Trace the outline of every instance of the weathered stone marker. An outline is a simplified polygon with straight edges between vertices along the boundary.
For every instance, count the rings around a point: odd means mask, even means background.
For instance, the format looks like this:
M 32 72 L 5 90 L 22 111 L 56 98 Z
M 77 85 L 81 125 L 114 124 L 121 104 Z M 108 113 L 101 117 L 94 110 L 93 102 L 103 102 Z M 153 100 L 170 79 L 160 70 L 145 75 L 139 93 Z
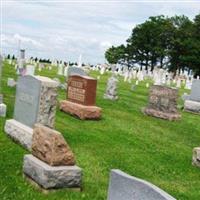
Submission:
M 87 74 L 83 69 L 79 67 L 75 67 L 69 66 L 68 69 L 67 74 L 67 78 L 74 75 L 87 76 Z
M 192 163 L 194 166 L 200 167 L 200 147 L 195 147 L 193 150 Z
M 109 187 L 108 196 L 107 200 L 175 200 L 175 199 L 164 191 L 152 184 L 148 182 L 138 178 L 129 175 L 119 170 L 113 170 L 111 171 Z
M 177 106 L 178 90 L 173 88 L 167 87 L 165 86 L 153 85 L 150 90 L 149 100 L 149 104 L 148 105 L 143 111 L 145 114 L 156 117 L 168 120 L 177 120 L 181 118 L 181 115 L 178 113 Z
M 188 99 L 185 100 L 184 107 L 185 111 L 192 112 L 199 114 L 200 114 L 200 80 L 194 80 L 192 84 L 191 94 L 189 95 Z
M 61 133 L 58 132 L 42 125 L 36 124 L 33 131 L 32 155 L 30 154 L 24 156 L 23 171 L 28 180 L 37 184 L 38 186 L 47 190 L 55 189 L 70 188 L 81 188 L 82 169 L 75 165 L 75 160 L 74 156 L 72 152 Z
M 57 93 L 57 88 L 58 84 L 54 81 L 49 78 L 40 76 L 25 76 L 19 78 L 17 86 L 15 105 L 14 114 L 14 119 L 7 120 L 5 126 L 5 132 L 12 138 L 23 145 L 26 148 L 30 150 L 31 148 L 32 136 L 33 132 L 32 129 L 34 124 L 39 123 L 47 126 L 53 128 L 54 124 L 56 109 L 57 99 L 56 101 Z
M 117 87 L 118 79 L 115 77 L 113 76 L 108 79 L 106 91 L 104 95 L 104 99 L 115 100 L 119 99 L 118 98 L 117 91 Z
M 99 119 L 101 115 L 101 108 L 95 106 L 96 102 L 96 94 L 97 80 L 92 78 L 93 77 L 86 76 L 82 76 L 74 75 L 69 77 L 68 84 L 68 89 L 67 100 L 61 101 L 60 105 L 60 109 L 65 112 L 77 116 L 81 119 Z
M 32 154 L 41 160 L 52 166 L 67 165 L 74 165 L 75 163 L 75 159 L 73 154 L 68 145 L 65 141 L 62 135 L 57 131 L 41 125 L 35 124 L 37 125 L 34 125 L 33 133 L 32 146 Z

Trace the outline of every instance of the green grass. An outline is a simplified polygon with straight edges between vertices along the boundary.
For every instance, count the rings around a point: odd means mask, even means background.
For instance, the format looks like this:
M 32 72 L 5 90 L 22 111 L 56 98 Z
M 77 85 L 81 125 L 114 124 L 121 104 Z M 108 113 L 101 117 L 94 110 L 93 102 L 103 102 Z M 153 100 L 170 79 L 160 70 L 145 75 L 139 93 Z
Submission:
M 142 115 L 141 108 L 147 104 L 148 96 L 148 90 L 144 83 L 138 86 L 135 92 L 131 91 L 131 85 L 122 81 L 119 82 L 119 100 L 115 102 L 103 99 L 103 95 L 109 74 L 105 74 L 98 82 L 97 99 L 97 105 L 103 109 L 103 118 L 99 121 L 82 121 L 57 110 L 56 119 L 56 129 L 62 133 L 75 154 L 77 163 L 83 170 L 83 192 L 75 192 L 67 190 L 60 191 L 46 195 L 41 193 L 26 182 L 22 175 L 23 156 L 28 152 L 12 141 L 6 135 L 3 130 L 5 119 L 0 118 L 0 199 L 39 200 L 45 199 L 52 200 L 106 200 L 110 169 L 118 168 L 131 175 L 147 180 L 160 187 L 178 199 L 185 200 L 200 200 L 200 169 L 191 165 L 192 151 L 193 147 L 200 146 L 200 116 L 182 112 L 182 120 L 175 122 L 171 122 Z M 7 119 L 12 118 L 15 98 L 15 88 L 7 88 L 7 77 L 16 77 L 14 67 L 7 64 L 5 64 L 3 71 L 3 90 L 5 101 L 8 108 Z M 56 67 L 50 72 L 47 68 L 39 74 L 44 75 L 52 78 L 57 77 L 64 82 L 64 78 L 56 75 Z M 59 100 L 65 99 L 65 90 L 59 90 Z M 91 75 L 97 78 L 98 74 L 92 71 Z M 180 90 L 180 96 L 185 91 Z M 180 98 L 179 104 L 183 105 Z

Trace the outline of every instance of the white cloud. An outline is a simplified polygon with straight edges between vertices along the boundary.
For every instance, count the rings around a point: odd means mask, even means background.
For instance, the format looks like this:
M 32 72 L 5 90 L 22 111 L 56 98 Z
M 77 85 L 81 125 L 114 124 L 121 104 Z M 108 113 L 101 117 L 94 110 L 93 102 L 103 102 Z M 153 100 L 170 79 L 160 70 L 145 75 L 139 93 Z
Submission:
M 65 59 L 77 61 L 79 54 L 83 54 L 83 61 L 88 62 L 104 62 L 104 50 L 112 45 L 118 45 L 124 43 L 131 33 L 131 29 L 137 24 L 145 21 L 150 16 L 163 14 L 167 15 L 184 14 L 192 18 L 200 11 L 200 6 L 198 2 L 190 3 L 174 3 L 159 2 L 155 3 L 141 2 L 129 2 L 123 1 L 114 3 L 109 1 L 95 2 L 84 1 L 86 2 L 58 1 L 30 1 L 30 2 L 21 0 L 9 1 L 3 0 L 3 50 L 8 53 L 16 53 L 18 43 L 17 39 L 21 40 L 22 47 L 27 50 L 27 55 L 40 57 Z

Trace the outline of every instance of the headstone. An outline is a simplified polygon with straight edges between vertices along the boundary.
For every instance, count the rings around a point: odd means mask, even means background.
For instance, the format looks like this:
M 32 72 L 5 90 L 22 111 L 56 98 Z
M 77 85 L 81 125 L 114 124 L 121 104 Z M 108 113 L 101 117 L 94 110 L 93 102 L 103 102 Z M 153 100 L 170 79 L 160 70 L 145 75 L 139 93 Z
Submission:
M 106 69 L 104 65 L 102 66 L 101 67 L 100 74 L 103 75 L 104 74 Z
M 109 78 L 107 84 L 106 93 L 104 95 L 104 99 L 116 100 L 118 99 L 117 92 L 117 87 L 118 79 L 115 77 L 113 76 Z
M 135 91 L 136 87 L 136 85 L 132 84 L 131 87 L 131 91 Z
M 70 188 L 81 188 L 82 169 L 75 165 L 74 156 L 68 145 L 65 141 L 61 133 L 46 127 L 42 125 L 37 124 L 34 128 L 33 134 L 32 153 L 34 155 L 24 155 L 23 172 L 25 177 L 35 183 L 40 187 L 47 190 L 55 189 Z
M 40 123 L 47 126 L 52 127 L 54 127 L 54 123 L 56 110 L 57 84 L 57 83 L 49 78 L 40 76 L 26 76 L 24 77 L 20 77 L 18 81 L 17 88 L 15 105 L 14 114 L 14 119 L 32 128 L 35 123 Z
M 74 75 L 69 77 L 67 87 L 68 87 L 67 92 L 68 90 L 67 98 L 69 99 L 62 101 L 61 100 L 60 109 L 65 112 L 69 113 L 78 117 L 81 119 L 99 119 L 101 115 L 101 110 L 99 107 L 95 106 L 96 102 L 96 94 L 97 80 L 91 77 L 87 76 L 82 76 Z
M 147 107 L 143 110 L 145 114 L 156 117 L 169 120 L 176 120 L 180 119 L 181 115 L 178 113 L 177 106 L 178 91 L 177 89 L 164 86 L 161 86 L 155 85 L 151 87 L 150 92 L 149 99 L 149 103 Z
M 68 76 L 69 77 L 74 75 L 87 76 L 86 72 L 81 68 L 79 67 L 73 67 L 69 66 L 68 68 L 67 77 L 68 80 Z
M 25 51 L 26 50 L 22 49 L 20 51 L 20 58 L 18 60 L 17 74 L 24 75 L 25 73 L 25 61 L 26 63 L 25 58 Z
M 0 103 L 0 117 L 6 117 L 6 114 L 7 108 L 6 104 L 2 103 Z
M 10 87 L 15 87 L 16 85 L 16 81 L 12 78 L 8 78 L 7 82 L 7 86 Z
M 26 71 L 25 75 L 29 75 L 34 76 L 35 72 L 35 66 L 33 65 L 27 65 L 26 67 Z
M 198 79 L 194 80 L 193 81 L 191 90 L 190 99 L 190 100 L 200 102 L 200 80 L 196 80 Z
M 63 64 L 61 62 L 58 67 L 58 73 L 56 74 L 60 75 L 63 75 Z
M 193 150 L 192 160 L 192 164 L 195 166 L 200 167 L 200 147 L 195 147 Z
M 68 81 L 68 94 L 67 96 L 69 101 L 77 103 L 84 105 L 90 106 L 94 106 L 96 103 L 96 91 L 97 83 L 96 79 L 93 78 L 88 76 L 78 76 L 74 75 L 76 76 L 71 76 Z
M 188 98 L 184 103 L 184 110 L 186 111 L 195 113 L 200 114 L 200 80 L 199 80 L 195 79 L 197 80 L 193 80 L 191 91 L 191 93 Z
M 32 140 L 32 129 L 35 123 L 39 123 L 45 125 L 49 127 L 54 127 L 54 123 L 56 110 L 57 100 L 56 101 L 57 93 L 57 83 L 49 78 L 40 76 L 23 76 L 19 78 L 17 86 L 15 103 L 14 114 L 14 119 L 7 120 L 5 126 L 5 132 L 9 135 L 15 140 L 22 144 L 26 148 L 30 149 Z
M 65 66 L 64 69 L 64 76 L 67 77 L 68 75 L 68 66 Z
M 176 200 L 173 197 L 161 189 L 154 185 L 146 181 L 129 175 L 119 170 L 113 170 L 111 171 L 110 180 L 108 193 L 108 197 L 107 200 Z

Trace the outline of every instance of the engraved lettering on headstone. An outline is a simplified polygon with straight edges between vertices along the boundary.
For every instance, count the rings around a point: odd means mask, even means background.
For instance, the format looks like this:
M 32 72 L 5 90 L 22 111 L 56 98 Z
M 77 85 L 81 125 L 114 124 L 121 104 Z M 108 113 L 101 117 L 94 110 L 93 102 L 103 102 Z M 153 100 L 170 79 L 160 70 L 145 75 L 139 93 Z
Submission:
M 20 93 L 19 96 L 20 96 L 19 99 L 21 101 L 31 105 L 33 104 L 33 96 L 26 93 Z

